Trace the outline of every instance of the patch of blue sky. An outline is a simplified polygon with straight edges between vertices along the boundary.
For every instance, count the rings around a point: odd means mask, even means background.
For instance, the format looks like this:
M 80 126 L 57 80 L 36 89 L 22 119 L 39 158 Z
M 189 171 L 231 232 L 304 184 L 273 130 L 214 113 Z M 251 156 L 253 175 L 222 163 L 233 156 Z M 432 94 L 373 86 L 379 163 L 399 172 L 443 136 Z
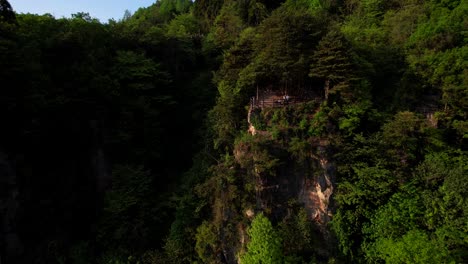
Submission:
M 141 7 L 147 7 L 154 3 L 157 0 L 8 0 L 14 10 L 18 13 L 44 14 L 48 13 L 57 18 L 69 17 L 73 14 L 81 12 L 89 13 L 91 17 L 99 19 L 100 21 L 104 23 L 111 19 L 117 20 L 122 19 L 126 9 L 133 13 Z

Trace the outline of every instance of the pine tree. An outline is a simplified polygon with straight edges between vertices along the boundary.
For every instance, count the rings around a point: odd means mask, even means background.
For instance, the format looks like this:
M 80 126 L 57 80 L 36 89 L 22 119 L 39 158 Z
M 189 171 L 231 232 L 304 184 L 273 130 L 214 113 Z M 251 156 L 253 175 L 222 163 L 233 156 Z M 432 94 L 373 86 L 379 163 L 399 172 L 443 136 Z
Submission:
M 333 30 L 322 38 L 318 45 L 318 49 L 314 53 L 313 58 L 313 62 L 311 66 L 309 75 L 310 77 L 319 79 L 324 81 L 325 96 L 325 100 L 327 100 L 330 93 L 330 89 L 335 89 L 331 92 L 335 92 L 340 90 L 344 90 L 349 87 L 350 81 L 354 79 L 353 66 L 351 59 L 352 53 L 350 46 L 342 34 L 339 31 Z

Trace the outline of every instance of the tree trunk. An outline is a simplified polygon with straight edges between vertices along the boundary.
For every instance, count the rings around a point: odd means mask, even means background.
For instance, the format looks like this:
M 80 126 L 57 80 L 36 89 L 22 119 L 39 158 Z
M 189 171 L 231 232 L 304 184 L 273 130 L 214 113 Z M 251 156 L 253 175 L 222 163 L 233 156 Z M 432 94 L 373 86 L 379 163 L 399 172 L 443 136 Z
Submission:
M 325 82 L 325 100 L 328 100 L 329 92 L 330 79 L 329 81 L 328 78 Z

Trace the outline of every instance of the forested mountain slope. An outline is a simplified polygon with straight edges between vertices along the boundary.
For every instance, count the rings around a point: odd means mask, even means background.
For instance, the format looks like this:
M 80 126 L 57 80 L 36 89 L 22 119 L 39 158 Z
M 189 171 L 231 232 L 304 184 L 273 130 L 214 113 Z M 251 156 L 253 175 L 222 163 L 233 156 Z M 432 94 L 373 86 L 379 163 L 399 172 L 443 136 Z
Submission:
M 0 114 L 4 124 L 0 136 L 0 161 L 1 261 L 12 263 L 463 263 L 468 257 L 468 125 L 467 32 L 468 2 L 464 0 L 288 0 L 284 1 L 228 0 L 162 0 L 120 20 L 102 23 L 83 12 L 61 20 L 48 15 L 15 14 L 6 0 L 0 4 Z

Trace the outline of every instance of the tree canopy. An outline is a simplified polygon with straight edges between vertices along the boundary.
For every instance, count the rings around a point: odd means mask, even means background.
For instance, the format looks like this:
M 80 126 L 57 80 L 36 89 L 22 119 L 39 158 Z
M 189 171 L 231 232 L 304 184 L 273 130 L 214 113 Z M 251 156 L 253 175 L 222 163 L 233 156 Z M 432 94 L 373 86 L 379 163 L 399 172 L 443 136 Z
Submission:
M 0 134 L 0 263 L 134 263 L 464 263 L 468 257 L 468 165 L 467 6 L 466 0 L 351 0 L 347 1 L 329 0 L 162 0 L 104 24 L 84 11 L 67 18 L 56 18 L 52 15 L 17 14 L 7 0 L 0 0 L 0 117 L 3 125 Z

